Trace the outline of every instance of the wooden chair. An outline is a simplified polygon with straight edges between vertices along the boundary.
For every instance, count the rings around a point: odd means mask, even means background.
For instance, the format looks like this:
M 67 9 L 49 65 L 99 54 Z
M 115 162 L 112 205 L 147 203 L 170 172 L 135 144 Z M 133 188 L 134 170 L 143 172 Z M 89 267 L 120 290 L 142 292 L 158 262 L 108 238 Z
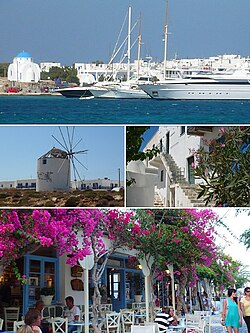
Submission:
M 24 320 L 20 320 L 22 321 L 14 321 L 13 327 L 13 331 L 16 332 L 17 332 L 18 329 L 22 327 L 25 323 L 24 324 Z
M 206 310 L 202 311 L 196 311 L 195 309 L 194 314 L 194 315 L 198 315 L 203 317 L 204 316 L 209 316 L 210 315 L 210 311 L 204 311 Z
M 122 332 L 124 333 L 131 332 L 131 326 L 134 325 L 135 321 L 134 311 L 133 310 L 123 309 L 125 310 L 121 310 L 120 315 L 121 313 Z
M 209 333 L 212 333 L 212 328 L 214 327 L 218 328 L 218 327 L 222 330 L 220 331 L 224 331 L 224 327 L 221 324 L 221 315 L 211 315 L 209 319 L 209 323 L 208 325 L 209 329 Z
M 198 327 L 199 323 L 201 319 L 201 316 L 199 315 L 189 314 L 185 314 L 185 321 L 186 327 L 187 329 L 191 329 L 195 327 Z
M 68 333 L 68 318 L 55 317 L 50 320 L 52 324 L 52 329 L 53 333 Z
M 131 333 L 155 333 L 155 326 L 149 325 L 149 326 L 133 325 L 131 327 Z
M 167 330 L 163 331 L 160 331 L 159 328 L 158 323 L 152 322 L 144 322 L 144 325 L 147 326 L 153 326 L 154 328 L 154 333 L 159 333 L 159 332 L 163 333 L 168 331 Z
M 20 308 L 21 307 L 4 307 L 4 313 L 5 329 L 6 331 L 11 330 L 13 329 L 13 325 L 16 320 L 17 322 L 19 318 Z
M 206 321 L 204 319 L 200 319 L 198 325 L 196 326 L 191 327 L 186 326 L 186 333 L 188 333 L 189 330 L 196 331 L 194 332 L 201 333 L 205 333 Z
M 107 313 L 106 316 L 106 327 L 107 333 L 120 333 L 120 313 Z

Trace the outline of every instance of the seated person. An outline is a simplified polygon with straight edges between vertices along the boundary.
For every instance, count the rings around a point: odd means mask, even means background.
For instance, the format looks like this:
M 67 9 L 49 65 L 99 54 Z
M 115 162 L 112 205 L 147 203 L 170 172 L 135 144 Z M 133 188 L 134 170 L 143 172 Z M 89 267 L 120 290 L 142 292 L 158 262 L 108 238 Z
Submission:
M 69 324 L 75 321 L 79 321 L 80 319 L 80 315 L 81 313 L 79 307 L 75 306 L 74 303 L 74 298 L 71 296 L 69 296 L 65 298 L 66 306 L 67 304 L 67 309 L 65 313 L 65 317 L 68 318 L 68 333 L 72 333 L 72 332 L 77 330 L 76 326 L 73 326 Z
M 162 332 L 166 331 L 170 325 L 176 325 L 178 324 L 178 320 L 176 316 L 175 317 L 173 308 L 169 307 L 163 307 L 162 310 L 162 312 L 157 313 L 156 317 L 155 318 L 155 323 L 157 323 L 159 328 L 159 331 Z
M 25 316 L 24 322 L 26 326 L 27 325 L 30 326 L 33 332 L 36 333 L 42 333 L 40 326 L 41 326 L 41 318 L 42 320 L 41 313 L 36 309 L 30 309 Z
M 35 309 L 37 309 L 40 313 L 42 316 L 42 311 L 44 307 L 44 302 L 42 300 L 38 300 L 35 304 Z

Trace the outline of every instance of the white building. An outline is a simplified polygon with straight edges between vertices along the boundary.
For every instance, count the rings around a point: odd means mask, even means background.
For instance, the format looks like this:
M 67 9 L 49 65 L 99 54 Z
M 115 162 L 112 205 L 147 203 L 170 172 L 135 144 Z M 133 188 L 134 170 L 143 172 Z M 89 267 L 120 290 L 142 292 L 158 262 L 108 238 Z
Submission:
M 57 67 L 61 68 L 61 63 L 57 62 L 41 62 L 40 65 L 41 71 L 48 72 L 49 72 L 49 70 L 53 67 Z
M 72 189 L 73 188 L 77 187 L 78 189 L 85 190 L 96 190 L 101 189 L 110 190 L 117 187 L 123 187 L 124 185 L 124 181 L 114 180 L 113 180 L 106 177 L 105 178 L 101 178 L 89 180 L 85 180 L 77 181 L 76 185 L 74 181 L 71 182 Z
M 160 152 L 157 156 L 150 160 L 143 161 L 148 173 L 157 174 L 153 192 L 154 198 L 151 197 L 152 206 L 175 207 L 196 207 L 205 205 L 203 199 L 197 199 L 198 191 L 198 185 L 202 180 L 194 176 L 192 166 L 194 162 L 193 152 L 206 144 L 204 139 L 209 140 L 218 136 L 219 131 L 219 127 L 203 126 L 196 127 L 182 126 L 160 126 L 159 129 L 143 150 L 150 149 L 154 146 L 159 148 Z M 127 188 L 127 203 L 137 202 L 131 193 L 131 189 Z M 143 190 L 139 191 L 141 180 L 137 185 L 137 180 L 140 176 L 136 176 L 136 183 L 131 186 L 137 188 L 137 195 L 143 196 Z M 127 178 L 130 179 L 130 163 L 127 168 Z M 147 206 L 148 199 L 145 198 L 144 204 L 139 205 L 144 207 Z M 132 207 L 136 207 L 136 204 L 132 204 Z M 135 163 L 142 163 L 140 161 Z M 141 172 L 140 177 L 143 176 Z
M 70 187 L 70 160 L 67 152 L 57 148 L 53 148 L 37 160 L 37 184 L 36 191 L 69 191 Z
M 0 189 L 9 189 L 13 188 L 24 189 L 35 189 L 36 187 L 36 179 L 17 179 L 19 180 L 7 181 L 0 181 Z
M 33 62 L 33 59 L 31 55 L 27 52 L 24 51 L 20 53 L 13 59 L 13 63 L 9 65 L 8 70 L 8 80 L 11 81 L 29 83 L 37 83 L 40 79 L 40 75 L 41 71 L 39 65 Z
M 76 181 L 71 181 L 70 189 L 88 190 L 112 190 L 113 188 L 122 187 L 124 186 L 124 181 L 120 181 L 116 179 L 116 180 L 105 177 L 106 178 L 100 178 L 89 180 L 85 180 L 77 181 L 77 183 L 74 182 Z M 1 181 L 0 182 L 0 189 L 8 189 L 12 188 L 25 189 L 36 189 L 37 183 L 37 179 L 17 179 L 19 180 Z

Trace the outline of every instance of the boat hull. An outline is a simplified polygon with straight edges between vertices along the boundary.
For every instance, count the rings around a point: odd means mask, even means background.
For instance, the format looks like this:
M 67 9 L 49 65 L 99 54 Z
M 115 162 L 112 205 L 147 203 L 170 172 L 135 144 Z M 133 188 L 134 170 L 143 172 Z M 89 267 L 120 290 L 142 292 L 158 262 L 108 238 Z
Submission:
M 218 83 L 213 85 L 209 84 L 196 84 L 180 83 L 176 84 L 170 83 L 166 83 L 168 84 L 144 85 L 140 86 L 149 96 L 155 99 L 161 99 L 184 100 L 250 100 L 250 84 L 222 84 Z
M 92 87 L 90 90 L 92 94 L 93 94 L 95 98 L 117 99 L 142 99 L 146 98 L 147 99 L 151 97 L 142 90 L 140 89 L 133 89 L 115 88 L 104 88 Z
M 88 88 L 78 87 L 74 88 L 71 88 L 59 89 L 55 91 L 58 92 L 65 97 L 70 98 L 74 98 L 89 97 L 93 96 L 89 90 Z

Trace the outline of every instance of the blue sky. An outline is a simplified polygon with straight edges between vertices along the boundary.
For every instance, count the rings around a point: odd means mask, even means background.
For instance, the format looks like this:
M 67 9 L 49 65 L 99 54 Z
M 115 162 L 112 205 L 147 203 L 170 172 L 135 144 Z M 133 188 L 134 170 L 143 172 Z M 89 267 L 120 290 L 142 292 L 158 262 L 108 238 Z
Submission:
M 0 180 L 11 180 L 31 178 L 36 178 L 36 167 L 37 159 L 50 150 L 53 146 L 63 149 L 53 138 L 52 134 L 62 142 L 58 126 L 0 126 L 0 147 L 1 155 Z M 80 175 L 85 175 L 85 179 L 94 179 L 107 177 L 113 179 L 118 179 L 118 168 L 121 168 L 121 181 L 124 177 L 124 128 L 121 126 L 75 126 L 75 145 L 82 137 L 82 140 L 74 150 L 83 150 L 88 149 L 87 154 L 77 156 L 82 163 L 89 169 L 87 170 L 80 166 L 78 168 Z M 62 130 L 66 134 L 65 127 L 61 126 Z M 69 126 L 70 131 L 73 128 Z
M 52 0 L 0 0 L 0 6 L 1 19 L 0 24 L 0 38 L 1 42 L 0 57 L 0 62 L 10 62 L 20 52 L 24 50 L 31 53 L 35 62 L 48 61 L 58 61 L 64 64 L 70 65 L 75 62 L 90 62 L 98 59 L 107 62 L 111 54 L 129 5 L 132 5 L 132 15 L 134 22 L 142 14 L 142 57 L 150 55 L 157 60 L 163 60 L 163 29 L 165 17 L 165 0 Z M 250 11 L 250 0 L 169 0 L 169 42 L 168 55 L 171 59 L 176 55 L 181 58 L 190 57 L 206 57 L 221 54 L 233 54 L 250 55 L 249 33 L 250 29 L 249 15 Z

